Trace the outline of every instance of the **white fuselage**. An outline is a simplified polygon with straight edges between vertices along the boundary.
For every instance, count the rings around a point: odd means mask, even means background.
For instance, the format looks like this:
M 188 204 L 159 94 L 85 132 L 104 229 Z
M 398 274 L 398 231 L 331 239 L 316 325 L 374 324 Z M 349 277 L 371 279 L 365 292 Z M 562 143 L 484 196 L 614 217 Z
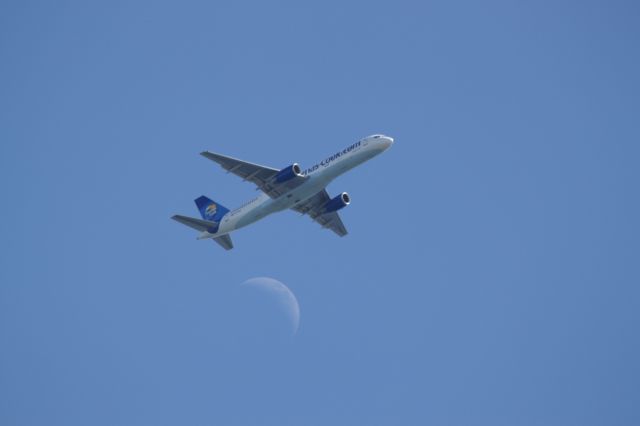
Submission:
M 393 139 L 382 135 L 375 135 L 363 139 L 343 150 L 331 155 L 317 164 L 301 172 L 309 178 L 302 184 L 277 198 L 272 198 L 263 193 L 234 210 L 230 211 L 223 217 L 218 230 L 214 235 L 204 231 L 199 238 L 212 238 L 221 236 L 251 224 L 273 213 L 293 207 L 297 204 L 302 203 L 322 190 L 335 178 L 386 150 L 393 143 Z

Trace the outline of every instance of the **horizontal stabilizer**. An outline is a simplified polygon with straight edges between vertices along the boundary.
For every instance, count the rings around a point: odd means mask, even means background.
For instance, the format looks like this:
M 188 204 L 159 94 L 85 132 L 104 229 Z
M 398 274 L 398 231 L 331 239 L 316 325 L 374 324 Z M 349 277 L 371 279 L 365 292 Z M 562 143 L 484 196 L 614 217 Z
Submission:
M 233 248 L 233 244 L 231 239 L 229 235 L 228 234 L 218 237 L 214 238 L 214 241 L 220 245 L 226 250 L 230 250 Z
M 200 231 L 215 232 L 218 227 L 218 223 L 206 220 L 198 219 L 190 217 L 179 215 L 175 215 L 171 218 L 179 222 L 196 230 Z

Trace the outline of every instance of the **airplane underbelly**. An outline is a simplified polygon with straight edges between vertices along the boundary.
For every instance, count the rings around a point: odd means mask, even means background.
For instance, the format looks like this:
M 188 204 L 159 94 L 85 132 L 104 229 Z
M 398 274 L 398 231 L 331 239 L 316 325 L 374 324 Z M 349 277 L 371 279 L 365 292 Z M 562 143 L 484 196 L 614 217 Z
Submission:
M 279 206 L 276 200 L 269 200 L 269 201 L 258 207 L 250 211 L 248 211 L 236 220 L 234 225 L 234 229 L 238 229 L 253 223 L 277 211 L 282 210 Z
M 286 209 L 294 207 L 294 206 L 307 200 L 315 195 L 320 191 L 324 189 L 327 183 L 323 182 L 318 179 L 314 182 L 309 182 L 309 185 L 304 185 L 292 191 L 288 194 L 283 195 L 282 209 Z

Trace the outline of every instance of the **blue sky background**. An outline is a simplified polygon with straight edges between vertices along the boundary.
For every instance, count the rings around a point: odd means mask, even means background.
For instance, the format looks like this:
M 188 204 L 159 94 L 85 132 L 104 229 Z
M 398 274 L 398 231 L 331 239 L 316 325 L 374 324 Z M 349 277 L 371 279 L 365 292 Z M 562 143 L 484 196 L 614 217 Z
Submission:
M 5 1 L 0 5 L 0 189 L 2 196 L 0 259 L 0 424 L 9 425 L 636 425 L 640 423 L 640 231 L 639 227 L 640 6 L 634 1 L 216 2 L 51 2 Z M 235 249 L 229 253 L 168 218 L 175 213 L 198 215 L 192 200 L 202 193 L 231 208 L 254 196 L 254 189 L 197 154 L 206 149 L 281 168 L 295 161 L 307 166 L 367 135 L 381 132 L 396 138 L 393 148 L 330 185 L 330 194 L 348 190 L 354 201 L 341 214 L 351 234 L 342 239 L 290 211 L 275 215 L 234 235 Z M 274 300 L 238 291 L 238 284 L 254 276 L 276 277 L 295 291 L 301 306 L 300 331 L 291 339 L 284 316 Z

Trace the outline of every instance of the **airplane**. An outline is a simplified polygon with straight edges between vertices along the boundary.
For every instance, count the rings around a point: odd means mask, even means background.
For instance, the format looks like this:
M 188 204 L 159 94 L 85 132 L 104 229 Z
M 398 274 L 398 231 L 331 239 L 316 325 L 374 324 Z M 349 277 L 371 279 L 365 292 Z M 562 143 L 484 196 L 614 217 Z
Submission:
M 175 215 L 171 218 L 202 233 L 196 239 L 212 239 L 228 251 L 234 247 L 230 236 L 231 232 L 247 226 L 275 212 L 290 209 L 309 216 L 323 227 L 331 230 L 341 237 L 346 235 L 347 231 L 337 211 L 350 204 L 351 199 L 347 192 L 343 192 L 332 199 L 325 189 L 327 185 L 340 175 L 378 155 L 389 148 L 394 142 L 393 138 L 380 134 L 376 134 L 365 138 L 325 158 L 318 163 L 304 170 L 296 163 L 281 169 L 266 167 L 208 151 L 202 152 L 201 155 L 217 163 L 228 172 L 254 184 L 262 191 L 258 196 L 232 211 L 205 196 L 201 196 L 194 201 L 203 219 L 179 215 Z

